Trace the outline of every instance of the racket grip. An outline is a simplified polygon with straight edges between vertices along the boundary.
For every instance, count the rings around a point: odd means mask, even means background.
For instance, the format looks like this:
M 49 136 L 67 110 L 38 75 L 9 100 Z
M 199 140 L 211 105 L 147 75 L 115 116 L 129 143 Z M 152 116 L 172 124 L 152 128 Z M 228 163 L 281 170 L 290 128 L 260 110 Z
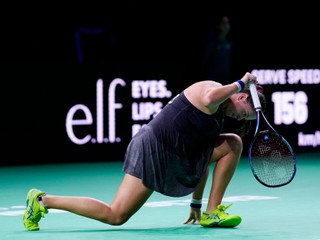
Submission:
M 261 109 L 261 105 L 258 95 L 256 87 L 254 83 L 250 83 L 249 87 L 250 91 L 254 106 L 255 110 Z

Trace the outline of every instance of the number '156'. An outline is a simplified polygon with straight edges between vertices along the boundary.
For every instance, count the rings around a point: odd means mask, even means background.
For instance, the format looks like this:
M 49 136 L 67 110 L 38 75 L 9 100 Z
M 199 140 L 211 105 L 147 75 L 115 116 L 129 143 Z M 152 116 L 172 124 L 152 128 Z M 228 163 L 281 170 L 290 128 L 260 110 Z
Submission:
M 274 124 L 278 125 L 282 124 L 289 125 L 293 123 L 299 124 L 303 124 L 307 121 L 308 117 L 308 98 L 305 92 L 301 91 L 295 92 L 290 91 L 288 92 L 274 92 L 272 95 L 272 101 L 274 104 Z

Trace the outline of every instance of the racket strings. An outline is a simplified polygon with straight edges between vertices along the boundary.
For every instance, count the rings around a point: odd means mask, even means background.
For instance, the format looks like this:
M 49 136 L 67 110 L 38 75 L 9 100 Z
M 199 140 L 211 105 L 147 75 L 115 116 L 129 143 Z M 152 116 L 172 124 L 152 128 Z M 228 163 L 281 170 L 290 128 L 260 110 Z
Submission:
M 294 158 L 291 149 L 283 139 L 277 135 L 261 134 L 263 135 L 258 135 L 253 146 L 251 150 L 251 162 L 255 177 L 260 181 L 269 186 L 276 186 L 283 185 L 290 182 L 295 172 Z

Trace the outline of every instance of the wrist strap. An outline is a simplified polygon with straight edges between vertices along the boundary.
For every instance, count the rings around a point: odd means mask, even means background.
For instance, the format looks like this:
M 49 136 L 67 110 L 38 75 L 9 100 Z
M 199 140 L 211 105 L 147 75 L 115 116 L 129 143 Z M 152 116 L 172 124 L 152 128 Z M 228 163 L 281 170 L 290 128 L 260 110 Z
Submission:
M 236 83 L 238 88 L 238 92 L 242 92 L 244 90 L 245 86 L 244 82 L 242 80 L 238 80 L 234 83 Z
M 191 208 L 201 208 L 202 206 L 202 200 L 192 199 L 190 205 Z

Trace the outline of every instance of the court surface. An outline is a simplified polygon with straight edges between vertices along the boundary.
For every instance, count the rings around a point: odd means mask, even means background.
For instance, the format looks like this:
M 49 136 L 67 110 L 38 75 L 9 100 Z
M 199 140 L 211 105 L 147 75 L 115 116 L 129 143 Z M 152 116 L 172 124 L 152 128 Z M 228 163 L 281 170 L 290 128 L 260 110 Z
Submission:
M 25 199 L 27 192 L 30 188 L 37 188 L 50 194 L 90 196 L 109 203 L 115 194 L 123 176 L 121 168 L 123 162 L 62 164 L 23 166 L 12 166 L 0 167 L 1 192 L 0 199 L 0 240 L 7 240 L 48 240 L 117 239 L 144 240 L 171 239 L 175 240 L 204 239 L 236 239 L 254 240 L 271 239 L 278 240 L 282 239 L 313 240 L 320 239 L 320 189 L 319 185 L 320 175 L 320 153 L 311 153 L 309 154 L 297 154 L 297 173 L 295 179 L 288 185 L 278 188 L 266 188 L 256 181 L 251 172 L 246 158 L 242 158 L 238 168 L 225 195 L 224 204 L 234 204 L 226 211 L 242 216 L 242 223 L 236 228 L 204 228 L 195 224 L 182 224 L 188 217 L 190 196 L 179 198 L 173 198 L 154 193 L 144 206 L 126 223 L 120 226 L 112 226 L 66 212 L 50 209 L 48 214 L 40 222 L 40 231 L 30 232 L 23 227 L 22 217 L 25 207 Z M 206 186 L 204 197 L 204 203 L 208 196 L 209 185 Z

